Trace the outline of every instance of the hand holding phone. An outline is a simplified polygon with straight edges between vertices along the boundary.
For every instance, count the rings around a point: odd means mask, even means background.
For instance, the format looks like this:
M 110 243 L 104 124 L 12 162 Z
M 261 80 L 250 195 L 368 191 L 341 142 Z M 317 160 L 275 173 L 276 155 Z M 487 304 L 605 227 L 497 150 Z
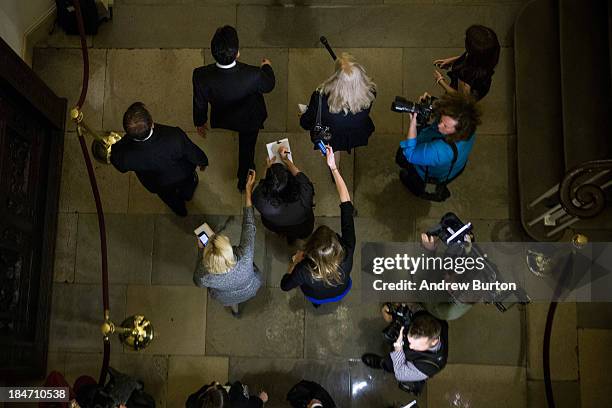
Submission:
M 214 235 L 214 232 L 207 223 L 204 223 L 194 230 L 195 235 L 198 237 L 198 246 L 202 248 L 206 246 L 208 243 L 211 236 Z

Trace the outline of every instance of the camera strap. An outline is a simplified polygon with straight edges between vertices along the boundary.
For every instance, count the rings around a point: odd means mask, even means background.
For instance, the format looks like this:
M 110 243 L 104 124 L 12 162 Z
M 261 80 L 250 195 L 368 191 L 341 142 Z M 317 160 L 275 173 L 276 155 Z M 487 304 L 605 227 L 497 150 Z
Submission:
M 449 181 L 451 173 L 458 158 L 458 150 L 455 142 L 450 142 L 444 137 L 434 137 L 431 141 L 437 140 L 441 140 L 445 143 L 451 148 L 453 152 L 453 156 L 450 167 L 445 180 L 444 181 L 436 180 L 436 184 L 447 184 Z M 429 176 L 428 174 L 429 166 L 426 166 L 425 171 L 425 182 L 429 182 Z
M 318 89 L 317 88 L 318 98 L 318 102 L 317 113 L 315 123 L 315 127 L 317 126 L 322 127 L 322 122 L 321 118 L 322 114 L 322 90 Z

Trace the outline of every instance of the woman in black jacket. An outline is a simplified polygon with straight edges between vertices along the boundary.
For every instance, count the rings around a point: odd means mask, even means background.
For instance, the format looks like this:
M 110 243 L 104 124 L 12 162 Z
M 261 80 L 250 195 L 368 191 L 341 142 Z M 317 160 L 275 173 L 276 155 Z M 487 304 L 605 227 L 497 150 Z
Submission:
M 305 174 L 301 172 L 289 158 L 289 153 L 285 147 L 281 146 L 278 151 L 283 163 L 274 163 L 275 158 L 267 161 L 266 177 L 258 184 L 253 193 L 253 205 L 261 213 L 262 222 L 266 228 L 287 238 L 290 243 L 298 239 L 305 239 L 311 234 L 314 228 L 314 219 L 313 206 L 314 188 L 311 182 Z
M 435 60 L 434 64 L 439 68 L 448 70 L 447 74 L 451 79 L 449 83 L 440 72 L 434 69 L 434 80 L 448 93 L 460 92 L 467 95 L 471 95 L 480 101 L 489 91 L 495 68 L 499 61 L 500 45 L 495 32 L 490 28 L 480 25 L 472 25 L 466 30 L 465 41 L 465 52 L 459 56 Z
M 293 257 L 289 267 L 289 273 L 285 274 L 281 281 L 281 289 L 287 291 L 299 287 L 310 302 L 317 308 L 320 304 L 339 301 L 350 291 L 352 284 L 350 276 L 353 262 L 353 257 L 356 241 L 353 216 L 354 210 L 347 187 L 335 163 L 333 148 L 327 145 L 327 163 L 333 176 L 340 200 L 341 220 L 341 236 L 326 226 L 319 226 L 306 243 L 303 251 L 298 251 Z
M 374 125 L 369 115 L 371 106 L 376 96 L 376 84 L 367 76 L 364 67 L 357 63 L 352 55 L 344 53 L 335 61 L 336 70 L 334 74 L 319 86 L 317 90 L 312 94 L 306 111 L 300 118 L 300 126 L 307 130 L 311 130 L 315 124 L 319 100 L 318 94 L 319 90 L 322 94 L 321 117 L 323 125 L 329 126 L 332 135 L 331 140 L 324 142 L 331 145 L 336 154 L 336 164 L 340 163 L 340 151 L 350 152 L 352 148 L 368 145 L 368 139 L 375 129 Z

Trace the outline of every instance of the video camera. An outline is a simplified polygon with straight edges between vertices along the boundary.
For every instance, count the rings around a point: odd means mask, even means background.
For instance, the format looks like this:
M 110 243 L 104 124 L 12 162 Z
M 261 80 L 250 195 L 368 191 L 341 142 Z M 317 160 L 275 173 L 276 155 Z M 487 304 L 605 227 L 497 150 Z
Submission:
M 394 343 L 398 338 L 401 328 L 404 327 L 404 335 L 407 335 L 408 329 L 412 321 L 412 313 L 407 305 L 402 303 L 387 303 L 384 305 L 388 308 L 388 312 L 392 317 L 392 322 L 382 330 L 383 338 L 390 343 Z
M 483 270 L 476 270 L 461 274 L 455 274 L 456 282 L 469 282 L 475 279 L 485 282 L 504 281 L 497 267 L 487 256 L 475 242 L 475 238 L 472 232 L 472 224 L 462 222 L 455 213 L 449 212 L 442 217 L 439 224 L 426 232 L 430 236 L 438 237 L 447 247 L 446 256 L 479 258 L 483 260 L 484 266 Z M 510 307 L 517 303 L 525 304 L 529 302 L 529 297 L 520 286 L 517 290 L 500 292 L 493 290 L 481 292 L 477 295 L 469 291 L 449 292 L 453 299 L 462 303 L 468 303 L 475 302 L 475 297 L 479 297 L 481 301 L 494 304 L 500 312 L 505 312 Z
M 428 95 L 419 102 L 410 101 L 405 98 L 397 95 L 391 106 L 391 111 L 402 113 L 417 113 L 417 124 L 420 126 L 424 126 L 428 124 L 434 109 L 434 103 L 438 98 Z

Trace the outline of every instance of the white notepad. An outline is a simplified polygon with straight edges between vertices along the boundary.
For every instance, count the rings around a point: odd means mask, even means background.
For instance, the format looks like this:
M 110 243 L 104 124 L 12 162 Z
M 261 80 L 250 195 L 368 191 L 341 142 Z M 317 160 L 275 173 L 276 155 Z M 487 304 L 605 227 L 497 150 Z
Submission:
M 275 163 L 283 163 L 281 159 L 279 152 L 278 154 L 278 150 L 282 145 L 289 151 L 288 155 L 288 159 L 292 162 L 292 156 L 288 138 L 283 139 L 266 144 L 269 159 L 276 157 Z

